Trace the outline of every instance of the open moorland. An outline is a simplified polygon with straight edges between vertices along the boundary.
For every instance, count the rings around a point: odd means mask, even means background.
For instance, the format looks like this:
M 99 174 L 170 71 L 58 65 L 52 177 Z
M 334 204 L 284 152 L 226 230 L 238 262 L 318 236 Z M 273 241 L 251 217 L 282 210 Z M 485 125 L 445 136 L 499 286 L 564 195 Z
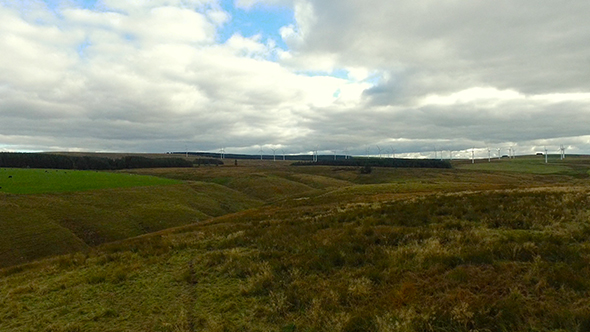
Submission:
M 362 174 L 357 167 L 313 166 L 290 166 L 290 162 L 245 160 L 220 166 L 181 168 L 122 170 L 103 174 L 146 180 L 131 186 L 21 192 L 0 191 L 0 272 L 0 331 L 590 331 L 590 158 L 569 156 L 565 161 L 550 155 L 549 165 L 538 157 L 469 162 L 456 160 L 452 169 L 406 169 L 373 167 L 369 174 Z M 164 182 L 146 184 L 155 178 Z

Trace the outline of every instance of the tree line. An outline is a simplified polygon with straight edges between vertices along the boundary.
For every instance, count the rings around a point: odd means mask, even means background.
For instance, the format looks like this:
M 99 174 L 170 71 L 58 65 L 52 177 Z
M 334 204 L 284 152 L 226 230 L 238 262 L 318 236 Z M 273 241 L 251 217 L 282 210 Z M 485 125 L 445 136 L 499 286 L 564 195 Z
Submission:
M 72 156 L 42 153 L 0 153 L 0 167 L 21 168 L 39 168 L 62 169 L 89 170 L 110 170 L 140 168 L 193 167 L 193 162 L 180 158 L 149 158 L 138 156 L 126 156 L 117 159 L 113 159 L 104 157 L 84 156 Z

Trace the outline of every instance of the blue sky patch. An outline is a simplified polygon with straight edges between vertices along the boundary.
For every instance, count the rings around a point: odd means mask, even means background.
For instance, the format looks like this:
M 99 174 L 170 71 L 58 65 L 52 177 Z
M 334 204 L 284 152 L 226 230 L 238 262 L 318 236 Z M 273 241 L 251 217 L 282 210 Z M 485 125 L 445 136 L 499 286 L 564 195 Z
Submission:
M 95 7 L 97 0 L 78 0 L 74 2 L 74 3 L 78 5 L 82 8 L 90 9 Z M 50 9 L 54 11 L 58 8 L 63 1 L 61 0 L 43 0 L 43 1 L 48 7 Z
M 269 39 L 273 39 L 278 47 L 283 49 L 287 49 L 287 45 L 283 42 L 279 32 L 280 28 L 294 23 L 294 11 L 288 7 L 263 5 L 258 4 L 247 10 L 235 8 L 233 0 L 221 0 L 222 8 L 232 16 L 230 21 L 223 26 L 219 33 L 219 42 L 226 42 L 234 33 L 239 33 L 245 37 L 249 37 L 260 34 L 264 43 Z
M 82 44 L 78 45 L 77 50 L 77 52 L 81 58 L 86 56 L 85 51 L 88 47 L 92 45 L 92 44 L 89 39 L 86 39 Z
M 337 78 L 344 79 L 348 80 L 348 71 L 344 69 L 334 69 L 334 70 L 330 72 L 324 71 L 297 71 L 298 74 L 300 74 L 312 77 L 319 76 L 329 76 Z

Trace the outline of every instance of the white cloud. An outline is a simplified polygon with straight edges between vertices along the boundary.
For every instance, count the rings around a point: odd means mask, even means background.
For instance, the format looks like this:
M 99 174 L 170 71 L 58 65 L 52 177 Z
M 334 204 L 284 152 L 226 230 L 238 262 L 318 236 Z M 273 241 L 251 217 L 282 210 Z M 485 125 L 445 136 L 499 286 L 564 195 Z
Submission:
M 359 67 L 349 67 L 351 68 L 347 68 L 349 78 L 356 81 L 362 81 L 368 78 L 371 74 L 371 73 L 367 68 Z
M 161 7 L 170 7 L 194 9 L 202 9 L 211 6 L 219 6 L 219 0 L 152 0 L 148 1 L 140 0 L 128 0 L 124 1 L 112 0 L 101 0 L 98 4 L 112 10 L 123 11 L 124 13 L 133 14 L 154 8 Z
M 297 48 L 302 46 L 307 35 L 311 30 L 316 21 L 316 17 L 314 13 L 314 9 L 311 3 L 305 0 L 298 0 L 294 5 L 294 16 L 296 24 L 292 24 L 285 26 L 280 29 L 280 35 L 285 43 L 292 48 Z
M 155 43 L 190 43 L 209 42 L 213 40 L 216 31 L 203 14 L 191 10 L 172 7 L 159 7 L 153 9 L 144 17 L 133 17 L 127 21 L 125 26 L 133 37 L 137 37 L 142 40 L 146 40 Z
M 268 56 L 272 50 L 268 49 L 267 45 L 261 43 L 261 36 L 257 35 L 250 37 L 244 37 L 239 34 L 235 34 L 225 42 L 225 46 L 232 50 L 235 54 L 239 56 L 256 57 L 256 56 L 263 57 Z
M 231 15 L 228 13 L 220 9 L 212 9 L 206 11 L 206 14 L 210 21 L 214 23 L 217 26 L 221 26 L 226 23 L 231 19 Z
M 420 103 L 423 105 L 448 105 L 478 102 L 490 102 L 495 103 L 507 100 L 525 99 L 525 96 L 513 90 L 507 90 L 501 91 L 494 88 L 484 88 L 474 87 L 457 92 L 446 96 L 436 95 L 429 95 Z

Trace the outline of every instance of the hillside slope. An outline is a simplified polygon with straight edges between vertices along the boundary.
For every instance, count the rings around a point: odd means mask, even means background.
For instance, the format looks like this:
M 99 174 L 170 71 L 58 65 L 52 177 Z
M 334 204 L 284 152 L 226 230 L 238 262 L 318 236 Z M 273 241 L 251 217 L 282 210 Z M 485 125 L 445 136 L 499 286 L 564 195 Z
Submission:
M 0 331 L 400 331 L 583 331 L 590 325 L 590 209 L 590 190 L 582 187 L 463 192 L 402 198 L 395 201 L 279 208 L 270 207 L 223 216 L 207 222 L 98 247 L 87 253 L 61 257 L 0 271 Z
M 97 190 L 80 192 L 36 195 L 12 195 L 0 194 L 0 267 L 23 263 L 43 257 L 74 252 L 104 243 L 120 240 L 164 229 L 188 224 L 263 205 L 261 201 L 247 196 L 241 193 L 216 184 L 192 182 L 186 184 Z

